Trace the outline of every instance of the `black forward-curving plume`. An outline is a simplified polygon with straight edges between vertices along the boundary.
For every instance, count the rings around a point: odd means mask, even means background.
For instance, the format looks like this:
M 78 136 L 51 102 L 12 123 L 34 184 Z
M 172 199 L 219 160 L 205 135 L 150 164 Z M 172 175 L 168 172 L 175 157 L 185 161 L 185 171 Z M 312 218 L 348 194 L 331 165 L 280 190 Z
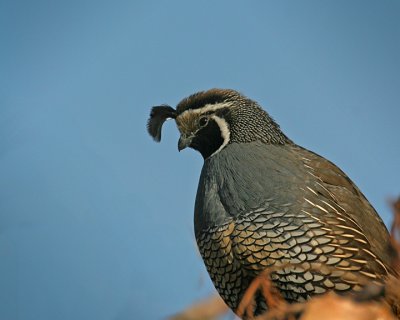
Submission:
M 161 139 L 161 134 L 162 126 L 165 121 L 170 118 L 175 118 L 176 116 L 176 110 L 171 107 L 167 105 L 164 105 L 160 106 L 156 106 L 152 108 L 149 120 L 148 119 L 147 128 L 149 133 L 153 138 L 155 141 L 159 142 Z
M 361 290 L 368 281 L 382 282 L 388 275 L 395 274 L 390 265 L 389 238 L 387 230 L 378 214 L 353 182 L 334 164 L 322 157 L 297 145 L 284 134 L 274 120 L 255 102 L 233 90 L 212 89 L 208 91 L 197 93 L 181 101 L 176 108 L 153 109 L 149 123 L 149 132 L 156 140 L 160 140 L 161 127 L 166 118 L 174 118 L 181 135 L 178 144 L 179 150 L 190 147 L 200 152 L 204 160 L 196 198 L 194 218 L 195 235 L 199 249 L 215 287 L 228 305 L 235 311 L 248 285 L 264 269 L 274 267 L 271 278 L 286 300 L 290 302 L 302 301 L 314 295 L 321 294 L 330 290 L 343 293 Z M 254 310 L 257 315 L 265 310 L 266 306 L 260 294 Z

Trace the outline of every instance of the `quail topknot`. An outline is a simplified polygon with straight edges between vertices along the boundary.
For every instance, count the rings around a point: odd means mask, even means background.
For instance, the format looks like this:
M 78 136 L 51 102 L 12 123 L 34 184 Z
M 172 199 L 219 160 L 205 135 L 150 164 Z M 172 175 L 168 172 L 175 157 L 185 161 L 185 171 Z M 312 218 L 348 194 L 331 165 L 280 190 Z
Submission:
M 213 89 L 196 93 L 182 100 L 175 109 L 166 105 L 153 107 L 148 124 L 148 132 L 158 142 L 161 138 L 161 127 L 167 118 L 175 119 L 180 135 L 178 150 L 190 147 L 200 152 L 204 159 L 195 203 L 194 218 L 195 235 L 199 250 L 216 289 L 231 309 L 235 311 L 244 293 L 253 279 L 265 269 L 274 267 L 270 279 L 288 302 L 304 301 L 310 297 L 331 290 L 344 293 L 360 290 L 369 281 L 382 282 L 389 275 L 394 273 L 390 266 L 389 235 L 387 229 L 375 210 L 353 182 L 334 164 L 317 154 L 297 145 L 284 134 L 276 122 L 258 104 L 234 90 L 222 89 Z M 256 315 L 266 310 L 265 302 L 259 293 L 254 310 Z

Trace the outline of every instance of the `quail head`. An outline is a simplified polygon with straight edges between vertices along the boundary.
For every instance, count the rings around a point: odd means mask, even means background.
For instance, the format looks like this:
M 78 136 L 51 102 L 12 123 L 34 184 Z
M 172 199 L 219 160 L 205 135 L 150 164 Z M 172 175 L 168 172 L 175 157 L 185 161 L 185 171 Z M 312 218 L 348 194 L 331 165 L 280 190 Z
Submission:
M 351 292 L 359 290 L 370 280 L 380 282 L 393 272 L 390 266 L 389 236 L 385 226 L 375 210 L 353 182 L 334 164 L 317 154 L 297 145 L 284 134 L 276 122 L 254 101 L 233 90 L 213 89 L 196 93 L 182 100 L 175 109 L 166 105 L 153 107 L 148 124 L 148 132 L 158 142 L 161 138 L 161 127 L 167 118 L 175 119 L 180 135 L 178 150 L 189 147 L 199 151 L 204 159 L 195 202 L 194 219 L 195 235 L 199 250 L 215 287 L 229 307 L 235 311 L 251 281 L 262 271 L 269 268 L 273 271 L 270 276 L 275 286 L 288 302 L 304 301 L 310 297 L 332 290 L 336 292 Z M 267 308 L 259 292 L 253 312 L 258 315 Z

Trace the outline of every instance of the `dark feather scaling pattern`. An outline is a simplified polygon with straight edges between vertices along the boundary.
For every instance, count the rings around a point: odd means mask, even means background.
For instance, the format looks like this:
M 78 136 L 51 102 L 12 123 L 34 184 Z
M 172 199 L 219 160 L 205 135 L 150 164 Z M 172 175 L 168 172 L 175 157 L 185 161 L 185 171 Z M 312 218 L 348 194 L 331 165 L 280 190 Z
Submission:
M 183 100 L 177 107 L 176 120 L 181 133 L 184 129 L 180 117 L 186 110 L 198 110 L 205 106 L 226 103 L 228 108 L 214 111 L 228 123 L 230 132 L 230 142 L 220 151 L 205 159 L 196 196 L 194 222 L 197 244 L 211 278 L 216 288 L 229 307 L 235 310 L 249 284 L 263 270 L 273 266 L 272 279 L 286 300 L 291 302 L 302 301 L 314 295 L 328 291 L 345 292 L 361 289 L 367 280 L 381 282 L 389 274 L 395 274 L 391 268 L 388 246 L 389 236 L 386 228 L 374 209 L 350 179 L 334 164 L 320 156 L 297 145 L 285 136 L 272 118 L 253 101 L 232 90 L 213 89 L 195 94 Z M 201 112 L 184 119 L 188 128 L 195 125 Z M 258 299 L 255 314 L 265 311 L 265 303 Z M 165 120 L 156 120 L 158 130 L 149 131 L 154 137 Z

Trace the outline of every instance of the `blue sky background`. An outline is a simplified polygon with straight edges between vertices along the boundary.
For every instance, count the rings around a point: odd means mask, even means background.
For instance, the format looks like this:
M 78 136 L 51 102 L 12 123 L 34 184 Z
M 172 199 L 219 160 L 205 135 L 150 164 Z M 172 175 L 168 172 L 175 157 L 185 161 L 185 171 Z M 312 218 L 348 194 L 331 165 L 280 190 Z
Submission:
M 196 250 L 192 227 L 194 198 L 202 162 L 201 156 L 193 151 L 177 152 L 178 133 L 173 122 L 165 124 L 162 144 L 153 143 L 145 129 L 150 106 L 163 103 L 176 104 L 182 98 L 194 92 L 212 87 L 233 88 L 260 102 L 294 141 L 334 161 L 353 179 L 388 223 L 391 219 L 387 199 L 400 193 L 399 161 L 400 157 L 400 1 L 393 1 L 133 1 L 95 1 L 91 0 L 49 1 L 20 1 L 2 0 L 0 7 L 0 319 L 96 319 L 100 320 L 163 319 L 213 291 L 212 286 Z

